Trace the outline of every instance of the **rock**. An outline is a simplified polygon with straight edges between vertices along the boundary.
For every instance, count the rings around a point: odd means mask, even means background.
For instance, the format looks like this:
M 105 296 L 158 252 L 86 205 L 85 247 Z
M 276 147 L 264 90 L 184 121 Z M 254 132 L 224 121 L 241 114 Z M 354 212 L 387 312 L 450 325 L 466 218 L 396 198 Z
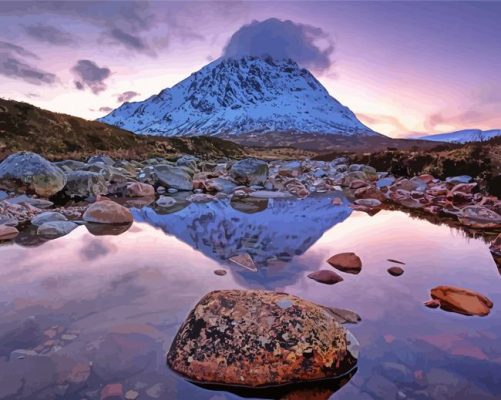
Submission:
M 0 241 L 6 240 L 10 240 L 16 237 L 19 233 L 18 229 L 14 227 L 6 225 L 0 225 Z
M 76 223 L 69 221 L 49 221 L 51 222 L 46 222 L 39 226 L 37 230 L 37 235 L 44 238 L 49 239 L 55 239 L 59 237 L 65 236 L 78 227 Z
M 137 391 L 133 390 L 128 390 L 125 394 L 125 400 L 134 400 L 138 399 L 140 394 Z
M 84 162 L 73 160 L 65 160 L 61 161 L 57 161 L 52 163 L 61 169 L 65 172 L 69 172 L 78 170 L 82 168 L 86 165 Z
M 230 261 L 242 267 L 254 272 L 257 272 L 257 268 L 251 256 L 247 253 L 243 253 L 229 258 L 229 262 Z
M 312 279 L 318 282 L 331 285 L 339 282 L 343 281 L 343 278 L 339 275 L 333 271 L 327 270 L 321 270 L 308 274 L 308 278 Z
M 92 196 L 104 195 L 108 193 L 108 185 L 104 176 L 98 172 L 84 171 L 74 171 L 66 174 L 67 180 L 66 186 L 64 188 L 64 193 L 71 198 L 77 197 L 78 198 L 86 198 Z
M 299 161 L 291 161 L 280 165 L 278 172 L 280 176 L 292 177 L 296 177 L 300 175 L 301 171 L 301 162 Z
M 355 368 L 358 356 L 358 343 L 352 334 L 338 323 L 334 317 L 323 307 L 291 295 L 265 291 L 239 290 L 213 291 L 203 297 L 191 312 L 180 328 L 167 355 L 167 363 L 176 372 L 195 382 L 256 387 L 273 386 L 332 378 L 343 376 Z
M 0 165 L 0 185 L 10 188 L 15 188 L 18 186 L 26 187 L 28 191 L 33 192 L 42 197 L 50 197 L 62 190 L 66 183 L 66 178 L 62 170 L 37 154 L 29 152 L 19 152 L 11 155 L 4 160 Z
M 223 276 L 227 274 L 227 271 L 223 269 L 218 269 L 214 271 L 215 274 L 219 276 Z
M 469 226 L 473 228 L 501 228 L 501 216 L 495 212 L 485 207 L 479 206 L 467 206 L 462 208 L 458 216 L 459 221 L 464 225 Z
M 234 163 L 230 169 L 229 174 L 239 183 L 245 185 L 264 185 L 268 177 L 268 164 L 264 161 L 252 158 L 246 158 L 248 159 L 241 160 Z
M 342 309 L 334 307 L 323 307 L 326 309 L 333 315 L 337 322 L 341 323 L 342 324 L 350 323 L 351 324 L 355 324 L 361 321 L 361 316 L 356 313 L 350 310 Z
M 175 205 L 177 202 L 175 199 L 169 196 L 163 196 L 162 194 L 156 202 L 156 204 L 160 207 L 165 208 L 169 208 Z
M 64 215 L 58 212 L 47 211 L 37 215 L 31 220 L 31 224 L 36 225 L 34 226 L 39 226 L 47 222 L 60 221 L 67 221 L 67 217 Z
M 436 300 L 429 300 L 424 303 L 424 304 L 426 307 L 434 309 L 439 307 L 440 305 L 440 301 Z
M 113 166 L 114 164 L 114 160 L 110 157 L 106 155 L 95 155 L 97 156 L 93 156 L 88 159 L 87 164 L 90 164 L 101 163 L 108 166 Z
M 341 198 L 337 197 L 336 197 L 332 199 L 331 203 L 334 205 L 339 206 L 343 204 L 343 202 Z
M 197 164 L 199 160 L 198 158 L 192 155 L 183 155 L 176 161 L 176 165 L 178 166 L 182 166 L 187 167 L 194 171 L 197 169 Z
M 475 182 L 473 183 L 464 183 L 455 185 L 450 191 L 453 193 L 456 192 L 460 192 L 469 194 L 473 193 L 473 190 L 477 187 L 477 183 Z
M 160 164 L 153 167 L 153 171 L 157 179 L 157 184 L 161 185 L 165 187 L 183 191 L 189 191 L 193 190 L 192 177 L 192 172 L 184 167 L 173 166 L 168 164 Z
M 430 183 L 435 179 L 433 175 L 429 174 L 422 174 L 421 176 L 420 174 L 418 178 L 425 183 L 428 184 Z
M 398 260 L 392 259 L 387 259 L 387 261 L 398 264 L 405 265 L 405 263 Z
M 493 302 L 486 297 L 476 292 L 466 289 L 449 286 L 439 286 L 431 289 L 431 298 L 440 302 L 440 307 L 444 310 L 470 316 L 476 315 L 479 316 L 487 316 L 493 306 Z
M 10 204 L 26 204 L 37 208 L 41 208 L 43 209 L 51 207 L 55 204 L 54 203 L 48 200 L 38 198 L 34 198 L 26 195 L 21 195 L 19 196 L 13 197 L 6 199 L 6 202 Z
M 395 266 L 393 267 L 391 267 L 387 270 L 390 275 L 395 276 L 399 276 L 403 274 L 404 272 L 404 271 L 401 267 Z
M 104 387 L 101 391 L 100 398 L 100 400 L 116 400 L 123 399 L 123 388 L 122 384 L 116 383 L 112 384 L 109 384 Z
M 456 184 L 469 183 L 472 179 L 472 177 L 467 175 L 463 175 L 459 176 L 445 178 L 447 183 Z
M 228 179 L 218 178 L 212 178 L 205 181 L 205 187 L 207 191 L 212 192 L 223 192 L 228 194 L 232 193 L 236 186 L 237 186 L 235 183 Z
M 382 203 L 378 200 L 376 199 L 364 198 L 362 199 L 358 199 L 353 202 L 357 205 L 368 207 L 380 207 Z
M 356 254 L 351 252 L 341 253 L 335 255 L 328 259 L 328 263 L 332 266 L 344 272 L 348 273 L 357 274 L 361 271 L 362 263 L 360 258 Z
M 132 215 L 128 209 L 110 200 L 101 200 L 90 205 L 83 215 L 83 220 L 87 222 L 106 224 L 124 224 L 133 222 L 133 218 Z
M 289 193 L 285 192 L 273 191 L 261 190 L 257 190 L 259 191 L 250 192 L 249 195 L 250 197 L 261 198 L 293 198 L 293 196 Z
M 154 196 L 155 194 L 155 189 L 152 185 L 144 183 L 138 182 L 135 182 L 128 184 L 126 188 L 127 196 L 132 197 L 143 197 Z
M 396 180 L 394 177 L 390 176 L 391 177 L 387 177 L 379 179 L 376 183 L 376 187 L 378 188 L 382 188 L 391 186 L 395 181 Z
M 194 203 L 207 203 L 213 201 L 217 200 L 216 199 L 215 197 L 209 194 L 203 193 L 195 193 L 187 198 L 187 201 Z

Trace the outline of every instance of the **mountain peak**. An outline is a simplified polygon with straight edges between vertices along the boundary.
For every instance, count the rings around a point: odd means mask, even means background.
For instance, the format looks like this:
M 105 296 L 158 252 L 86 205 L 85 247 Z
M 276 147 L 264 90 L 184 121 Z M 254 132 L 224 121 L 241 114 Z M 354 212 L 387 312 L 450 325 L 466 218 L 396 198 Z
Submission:
M 270 57 L 245 56 L 240 58 L 221 58 L 212 62 L 171 88 L 162 90 L 158 95 L 152 96 L 144 101 L 125 104 L 99 120 L 139 133 L 169 136 L 216 135 L 239 135 L 251 133 L 284 132 L 370 136 L 379 135 L 360 122 L 350 110 L 334 99 L 314 76 L 291 59 L 274 59 Z

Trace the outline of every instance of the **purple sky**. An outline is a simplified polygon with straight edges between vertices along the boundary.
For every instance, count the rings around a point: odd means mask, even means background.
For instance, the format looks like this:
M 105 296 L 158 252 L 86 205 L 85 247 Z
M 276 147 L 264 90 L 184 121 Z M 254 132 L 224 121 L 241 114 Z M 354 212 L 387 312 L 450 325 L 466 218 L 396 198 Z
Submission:
M 501 2 L 285 2 L 48 2 L 0 1 L 0 96 L 27 101 L 42 107 L 91 119 L 101 116 L 126 100 L 142 100 L 177 82 L 224 53 L 234 56 L 264 50 L 278 57 L 289 56 L 312 70 L 333 96 L 353 110 L 361 120 L 379 132 L 398 137 L 468 128 L 501 128 Z

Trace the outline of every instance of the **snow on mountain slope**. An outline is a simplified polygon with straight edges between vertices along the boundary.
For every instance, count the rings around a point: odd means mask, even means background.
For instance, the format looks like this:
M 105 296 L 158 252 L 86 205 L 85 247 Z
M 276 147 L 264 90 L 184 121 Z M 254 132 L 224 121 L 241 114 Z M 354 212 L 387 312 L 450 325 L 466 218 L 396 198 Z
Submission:
M 293 60 L 274 60 L 270 58 L 244 57 L 240 59 L 223 58 L 216 60 L 169 89 L 164 89 L 160 93 L 140 102 L 126 103 L 99 120 L 137 133 L 167 136 L 213 135 L 236 135 L 249 133 L 288 132 L 381 136 L 360 122 L 352 112 L 332 97 L 310 72 L 301 68 Z
M 479 129 L 467 129 L 454 132 L 438 134 L 423 136 L 419 138 L 424 140 L 445 142 L 458 143 L 463 143 L 481 141 L 486 141 L 493 138 L 497 136 L 501 136 L 501 129 L 496 129 L 483 131 Z

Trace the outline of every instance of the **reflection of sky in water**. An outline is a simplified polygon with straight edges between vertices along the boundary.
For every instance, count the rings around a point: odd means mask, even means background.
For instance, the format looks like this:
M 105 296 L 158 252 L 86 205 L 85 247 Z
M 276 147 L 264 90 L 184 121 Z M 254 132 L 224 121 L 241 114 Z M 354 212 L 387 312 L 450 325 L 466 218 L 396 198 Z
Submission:
M 209 290 L 246 287 L 280 289 L 325 305 L 351 309 L 362 315 L 363 322 L 350 328 L 361 342 L 361 359 L 358 371 L 351 381 L 332 397 L 339 399 L 378 399 L 397 398 L 399 391 L 410 398 L 463 399 L 481 398 L 492 399 L 501 397 L 501 385 L 497 373 L 501 367 L 501 320 L 498 307 L 501 302 L 501 279 L 485 243 L 480 240 L 465 238 L 460 232 L 412 218 L 401 212 L 381 212 L 373 217 L 355 212 L 349 218 L 328 214 L 327 203 L 313 201 L 301 205 L 311 217 L 298 224 L 295 208 L 239 215 L 241 219 L 223 227 L 236 236 L 251 232 L 274 238 L 273 250 L 295 252 L 290 261 L 274 260 L 254 274 L 220 260 L 194 231 L 186 237 L 183 223 L 192 223 L 196 213 L 162 215 L 152 222 L 172 235 L 143 222 L 134 224 L 129 231 L 119 236 L 93 236 L 83 226 L 63 238 L 36 247 L 0 246 L 0 373 L 18 371 L 5 357 L 14 349 L 36 347 L 42 340 L 38 332 L 56 324 L 79 332 L 78 338 L 47 358 L 93 361 L 92 385 L 121 382 L 126 389 L 140 383 L 150 387 L 160 383 L 162 398 L 192 399 L 235 398 L 232 394 L 211 392 L 192 385 L 173 375 L 164 365 L 164 355 L 178 327 L 194 304 Z M 457 285 L 477 290 L 493 299 L 494 308 L 488 318 L 468 317 L 425 308 L 422 303 L 429 298 L 429 288 L 442 284 Z M 343 274 L 344 281 L 333 286 L 322 285 L 306 278 L 308 272 L 329 267 L 325 261 L 329 256 L 342 251 L 355 251 L 363 260 L 363 270 L 358 276 Z M 398 279 L 387 274 L 388 257 L 406 262 L 405 273 Z M 232 219 L 236 212 L 219 203 L 218 213 L 202 233 L 219 225 L 219 217 Z M 281 234 L 287 231 L 315 239 L 305 247 L 303 240 L 286 241 Z M 41 371 L 35 369 L 25 372 L 28 385 L 43 381 Z M 251 225 L 259 225 L 270 212 L 279 213 L 266 231 Z M 224 277 L 216 276 L 212 271 L 222 267 L 230 272 Z M 197 205 L 198 216 L 216 206 Z M 228 237 L 229 246 L 238 245 L 237 237 Z M 32 328 L 21 330 L 28 322 Z

